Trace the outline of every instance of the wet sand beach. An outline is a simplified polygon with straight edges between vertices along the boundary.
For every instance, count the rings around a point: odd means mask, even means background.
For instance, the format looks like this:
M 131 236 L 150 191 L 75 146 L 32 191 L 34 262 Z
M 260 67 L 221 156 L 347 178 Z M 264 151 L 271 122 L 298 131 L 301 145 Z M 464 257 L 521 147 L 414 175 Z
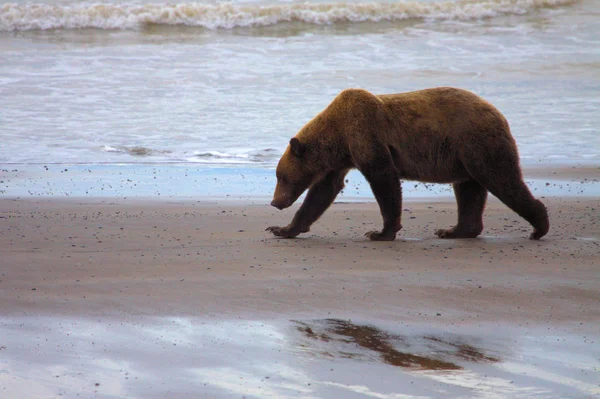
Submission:
M 328 398 L 499 397 L 588 398 L 598 394 L 600 295 L 598 265 L 600 250 L 600 207 L 596 197 L 566 198 L 543 198 L 551 214 L 551 231 L 542 241 L 527 240 L 531 226 L 493 198 L 485 211 L 483 236 L 470 240 L 441 240 L 434 236 L 435 228 L 453 225 L 457 214 L 454 201 L 405 202 L 403 216 L 403 230 L 395 242 L 369 242 L 362 234 L 381 225 L 379 210 L 374 203 L 336 203 L 307 234 L 292 240 L 276 239 L 263 230 L 268 226 L 288 223 L 297 207 L 283 212 L 261 204 L 229 202 L 123 199 L 0 199 L 0 338 L 0 397 L 185 397 Z

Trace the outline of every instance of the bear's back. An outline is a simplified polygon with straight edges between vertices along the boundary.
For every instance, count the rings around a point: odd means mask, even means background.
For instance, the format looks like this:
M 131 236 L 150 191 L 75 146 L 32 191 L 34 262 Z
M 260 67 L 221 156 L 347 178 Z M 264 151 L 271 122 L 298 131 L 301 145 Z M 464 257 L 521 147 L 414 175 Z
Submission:
M 434 88 L 402 93 L 377 95 L 383 104 L 388 121 L 394 126 L 394 130 L 401 131 L 405 134 L 412 132 L 416 134 L 420 132 L 426 132 L 436 134 L 458 136 L 464 135 L 468 136 L 486 134 L 492 131 L 502 131 L 509 132 L 508 123 L 499 110 L 482 98 L 466 90 L 450 87 Z

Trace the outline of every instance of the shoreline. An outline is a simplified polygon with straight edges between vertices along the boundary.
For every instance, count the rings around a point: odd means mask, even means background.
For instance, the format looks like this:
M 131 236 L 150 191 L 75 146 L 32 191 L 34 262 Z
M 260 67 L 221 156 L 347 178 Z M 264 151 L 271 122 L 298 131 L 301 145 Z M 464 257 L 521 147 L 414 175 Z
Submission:
M 229 201 L 244 202 L 260 200 L 267 203 L 276 184 L 274 169 L 261 166 L 232 166 L 181 164 L 40 164 L 36 165 L 0 165 L 0 198 L 111 198 L 165 199 L 211 201 Z M 523 171 L 526 182 L 535 196 L 600 197 L 600 167 L 580 164 L 568 166 L 553 165 L 524 167 Z M 454 198 L 450 184 L 421 183 L 414 181 L 402 181 L 404 197 L 411 200 L 445 198 Z M 347 178 L 346 187 L 337 198 L 338 202 L 361 202 L 374 200 L 370 187 L 360 172 L 352 170 Z

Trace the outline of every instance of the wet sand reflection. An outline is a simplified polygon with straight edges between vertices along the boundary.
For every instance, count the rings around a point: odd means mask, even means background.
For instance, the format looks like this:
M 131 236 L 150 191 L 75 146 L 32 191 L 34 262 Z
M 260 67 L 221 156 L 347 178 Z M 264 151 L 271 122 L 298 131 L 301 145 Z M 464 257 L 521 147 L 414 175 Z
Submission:
M 176 317 L 113 318 L 109 317 L 86 318 L 36 315 L 0 318 L 0 398 L 79 397 L 122 398 L 172 398 L 175 391 L 184 396 L 214 398 L 240 397 L 290 399 L 374 398 L 395 399 L 399 397 L 428 398 L 450 397 L 539 398 L 551 399 L 599 397 L 597 335 L 587 336 L 548 334 L 546 330 L 495 326 L 459 327 L 448 330 L 425 324 L 403 325 L 381 321 L 361 322 L 340 319 L 294 320 L 243 320 Z
M 321 353 L 327 356 L 350 358 L 359 358 L 364 357 L 364 353 L 346 349 L 346 345 L 365 349 L 376 352 L 384 363 L 398 367 L 422 370 L 460 370 L 464 368 L 456 361 L 481 362 L 499 362 L 500 358 L 484 353 L 482 349 L 466 343 L 456 338 L 435 336 L 403 336 L 389 333 L 371 325 L 365 325 L 355 324 L 351 321 L 338 319 L 327 319 L 307 322 L 294 320 L 297 330 L 303 333 L 308 339 L 329 343 L 331 348 Z

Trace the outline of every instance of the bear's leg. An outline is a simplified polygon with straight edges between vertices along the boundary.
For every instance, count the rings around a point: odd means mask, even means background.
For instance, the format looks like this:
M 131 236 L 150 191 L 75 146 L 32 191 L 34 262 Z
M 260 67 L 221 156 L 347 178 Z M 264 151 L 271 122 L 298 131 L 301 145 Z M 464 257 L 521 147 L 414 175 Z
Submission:
M 487 187 L 490 192 L 506 205 L 526 220 L 534 227 L 534 231 L 530 234 L 530 239 L 537 240 L 546 235 L 549 229 L 549 222 L 547 210 L 543 203 L 533 197 L 529 189 L 521 178 L 510 182 L 496 182 L 488 185 Z
M 271 232 L 276 236 L 286 238 L 292 238 L 297 236 L 298 234 L 308 232 L 311 226 L 326 210 L 331 205 L 338 194 L 344 188 L 344 178 L 348 172 L 347 168 L 346 170 L 336 171 L 330 172 L 322 179 L 311 186 L 303 203 L 288 226 L 283 227 L 273 226 L 267 228 L 266 230 Z
M 366 233 L 365 236 L 374 241 L 390 241 L 394 240 L 398 231 L 402 228 L 401 223 L 401 189 L 400 182 L 396 174 L 393 167 L 386 168 L 384 167 L 378 170 L 374 169 L 361 170 L 370 185 L 378 203 L 383 219 L 384 224 L 382 231 L 371 231 Z
M 520 169 L 505 165 L 501 168 L 495 169 L 495 173 L 488 170 L 488 175 L 485 174 L 484 168 L 469 171 L 487 190 L 495 196 L 507 206 L 527 221 L 534 227 L 534 232 L 530 235 L 530 239 L 537 240 L 546 235 L 549 229 L 549 222 L 547 210 L 542 202 L 534 198 L 529 189 L 523 180 Z
M 457 225 L 450 229 L 438 229 L 435 234 L 441 238 L 474 238 L 478 236 L 483 229 L 483 224 L 482 217 L 487 197 L 487 190 L 475 180 L 452 184 L 457 201 L 458 209 L 458 221 Z

